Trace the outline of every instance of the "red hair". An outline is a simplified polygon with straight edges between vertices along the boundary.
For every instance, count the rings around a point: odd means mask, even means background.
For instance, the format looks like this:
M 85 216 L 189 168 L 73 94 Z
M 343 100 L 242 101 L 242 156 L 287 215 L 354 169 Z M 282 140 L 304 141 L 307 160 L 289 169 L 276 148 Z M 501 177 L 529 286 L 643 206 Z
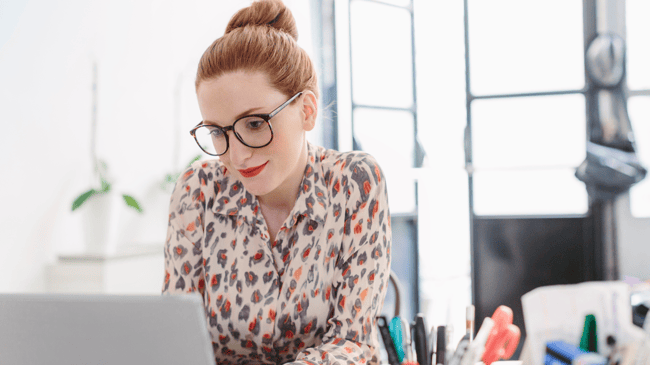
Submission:
M 310 90 L 318 97 L 317 75 L 311 60 L 306 52 L 297 44 L 298 34 L 294 18 L 289 9 L 279 0 L 263 0 L 253 2 L 249 7 L 241 9 L 233 16 L 228 24 L 224 35 L 213 42 L 204 53 L 199 63 L 195 85 L 197 90 L 202 81 L 219 77 L 225 73 L 239 71 L 261 71 L 265 73 L 274 87 L 289 97 L 302 90 Z

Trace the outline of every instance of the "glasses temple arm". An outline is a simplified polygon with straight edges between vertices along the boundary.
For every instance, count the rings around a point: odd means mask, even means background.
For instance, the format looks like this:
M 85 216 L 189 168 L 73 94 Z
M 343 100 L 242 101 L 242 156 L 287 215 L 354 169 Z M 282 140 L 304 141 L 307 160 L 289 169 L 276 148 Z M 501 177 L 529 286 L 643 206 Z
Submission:
M 268 115 L 269 119 L 271 118 L 278 113 L 284 108 L 288 105 L 298 97 L 302 94 L 302 92 L 298 92 L 291 98 L 273 111 Z

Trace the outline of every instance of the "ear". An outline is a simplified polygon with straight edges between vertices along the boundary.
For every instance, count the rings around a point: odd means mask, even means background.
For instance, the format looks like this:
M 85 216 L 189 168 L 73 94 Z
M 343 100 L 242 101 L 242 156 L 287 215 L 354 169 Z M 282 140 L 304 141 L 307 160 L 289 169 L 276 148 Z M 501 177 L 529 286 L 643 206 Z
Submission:
M 314 128 L 316 121 L 318 111 L 317 100 L 315 94 L 311 91 L 307 90 L 303 91 L 302 100 L 302 114 L 303 120 L 302 120 L 304 131 L 310 131 Z

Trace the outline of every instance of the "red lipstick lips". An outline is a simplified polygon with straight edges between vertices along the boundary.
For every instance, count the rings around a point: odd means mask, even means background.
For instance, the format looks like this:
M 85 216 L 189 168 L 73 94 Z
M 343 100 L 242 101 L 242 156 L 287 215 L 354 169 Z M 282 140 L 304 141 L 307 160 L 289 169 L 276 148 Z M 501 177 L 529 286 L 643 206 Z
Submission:
M 268 161 L 262 165 L 243 170 L 238 170 L 242 176 L 246 177 L 247 178 L 253 177 L 257 175 L 262 172 L 262 171 L 268 163 Z

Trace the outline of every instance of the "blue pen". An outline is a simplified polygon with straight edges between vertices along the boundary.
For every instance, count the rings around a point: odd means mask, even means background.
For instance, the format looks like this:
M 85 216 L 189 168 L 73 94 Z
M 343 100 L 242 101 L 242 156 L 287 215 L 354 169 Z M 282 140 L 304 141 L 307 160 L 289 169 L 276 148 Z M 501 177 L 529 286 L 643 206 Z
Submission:
M 390 322 L 389 327 L 390 333 L 394 343 L 398 358 L 399 362 L 402 363 L 404 359 L 405 355 L 404 350 L 404 337 L 402 331 L 402 322 L 400 317 L 394 317 Z

